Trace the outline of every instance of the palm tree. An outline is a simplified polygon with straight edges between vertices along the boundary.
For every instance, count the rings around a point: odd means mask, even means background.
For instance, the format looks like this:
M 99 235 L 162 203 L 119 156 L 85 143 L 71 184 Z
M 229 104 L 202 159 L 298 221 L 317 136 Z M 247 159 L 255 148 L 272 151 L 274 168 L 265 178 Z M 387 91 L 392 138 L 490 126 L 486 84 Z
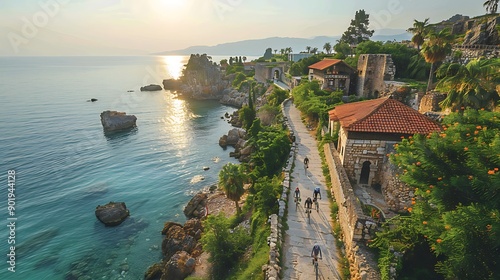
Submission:
M 306 46 L 306 50 L 308 54 L 309 52 L 310 54 L 311 46 Z
M 431 90 L 432 81 L 433 83 L 434 71 L 435 63 L 443 61 L 450 52 L 451 52 L 452 48 L 451 42 L 453 37 L 450 33 L 449 29 L 444 29 L 437 33 L 434 31 L 430 32 L 426 41 L 423 43 L 421 52 L 424 57 L 426 62 L 431 64 L 429 78 L 427 87 L 427 91 Z
M 446 99 L 440 103 L 445 108 L 451 107 L 452 108 L 471 107 L 475 109 L 486 108 L 490 109 L 494 108 L 495 104 L 500 98 L 499 94 L 496 87 L 500 82 L 500 59 L 477 59 L 470 61 L 466 66 L 458 63 L 446 63 L 440 66 L 437 72 L 437 76 L 442 79 L 437 83 L 437 88 L 448 93 Z
M 331 54 L 332 50 L 332 45 L 328 42 L 324 44 L 323 48 L 326 52 L 327 54 Z
M 274 53 L 277 54 L 277 51 L 279 50 L 275 49 L 274 48 Z
M 290 47 L 288 47 L 284 50 L 286 50 L 286 54 L 288 54 L 292 53 L 292 48 Z
M 492 13 L 490 14 L 495 14 L 497 12 L 499 0 L 488 0 L 483 3 L 483 7 L 485 7 L 487 12 Z
M 313 54 L 317 54 L 316 53 L 318 50 L 318 48 L 316 47 L 313 48 L 309 51 Z
M 243 62 L 246 62 L 247 58 L 248 57 L 244 56 L 242 58 Z
M 420 51 L 420 46 L 424 43 L 424 39 L 426 35 L 427 31 L 428 33 L 429 18 L 427 18 L 423 21 L 420 21 L 414 20 L 413 27 L 407 29 L 407 32 L 409 32 L 413 34 L 413 36 L 411 40 L 414 45 L 416 45 L 418 50 Z
M 229 163 L 224 165 L 222 169 L 219 173 L 219 185 L 225 192 L 227 197 L 235 202 L 237 211 L 237 214 L 241 212 L 238 202 L 245 191 L 244 188 L 244 183 L 246 176 L 242 171 L 239 165 Z

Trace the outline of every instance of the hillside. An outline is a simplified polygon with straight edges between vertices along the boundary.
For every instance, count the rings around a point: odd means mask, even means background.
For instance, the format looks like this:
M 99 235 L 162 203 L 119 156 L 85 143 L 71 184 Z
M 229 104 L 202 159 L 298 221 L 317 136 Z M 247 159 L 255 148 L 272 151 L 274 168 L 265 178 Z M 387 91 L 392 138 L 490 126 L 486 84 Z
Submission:
M 243 55 L 262 56 L 266 48 L 271 48 L 278 51 L 283 48 L 291 47 L 294 53 L 305 51 L 306 46 L 316 47 L 320 52 L 324 44 L 328 42 L 334 45 L 341 36 L 318 36 L 313 38 L 274 37 L 259 39 L 246 40 L 220 44 L 213 46 L 192 46 L 184 49 L 167 51 L 156 53 L 153 54 L 158 55 L 186 55 L 194 53 L 206 53 L 212 55 Z M 392 30 L 385 32 L 377 32 L 371 39 L 375 41 L 390 41 L 394 40 L 398 41 L 411 39 L 411 35 L 403 30 Z M 387 34 L 392 32 L 395 34 Z

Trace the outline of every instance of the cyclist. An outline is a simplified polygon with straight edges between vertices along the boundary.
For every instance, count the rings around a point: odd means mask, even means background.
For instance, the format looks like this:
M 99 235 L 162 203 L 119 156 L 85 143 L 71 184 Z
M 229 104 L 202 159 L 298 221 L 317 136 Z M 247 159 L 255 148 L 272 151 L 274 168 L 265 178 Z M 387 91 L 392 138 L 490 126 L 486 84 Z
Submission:
M 305 205 L 306 209 L 311 209 L 312 207 L 313 202 L 311 198 L 309 197 L 308 197 L 305 202 L 304 207 Z
M 318 257 L 319 254 L 321 259 L 322 257 L 322 252 L 320 247 L 316 242 L 312 249 L 311 256 L 312 258 L 313 256 L 313 260 L 312 261 L 314 265 L 314 261 L 317 261 Z
M 318 186 L 314 188 L 313 195 L 316 200 L 318 194 L 321 200 L 321 196 L 320 187 Z
M 308 168 L 308 164 L 309 160 L 307 157 L 307 155 L 304 159 L 304 165 L 307 169 Z
M 313 198 L 313 202 L 315 206 L 317 211 L 319 211 L 319 206 L 317 198 Z
M 295 199 L 300 199 L 300 191 L 299 187 L 296 187 L 295 192 Z

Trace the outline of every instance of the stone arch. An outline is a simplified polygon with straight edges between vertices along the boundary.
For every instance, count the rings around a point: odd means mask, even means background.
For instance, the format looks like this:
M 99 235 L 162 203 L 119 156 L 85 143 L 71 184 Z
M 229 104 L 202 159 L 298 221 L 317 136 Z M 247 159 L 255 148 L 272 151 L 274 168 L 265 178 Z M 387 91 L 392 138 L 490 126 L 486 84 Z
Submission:
M 359 179 L 359 184 L 368 184 L 369 182 L 371 161 L 366 161 L 364 162 L 363 162 Z
M 278 67 L 274 67 L 272 70 L 272 79 L 279 80 L 281 80 L 282 70 L 282 69 Z

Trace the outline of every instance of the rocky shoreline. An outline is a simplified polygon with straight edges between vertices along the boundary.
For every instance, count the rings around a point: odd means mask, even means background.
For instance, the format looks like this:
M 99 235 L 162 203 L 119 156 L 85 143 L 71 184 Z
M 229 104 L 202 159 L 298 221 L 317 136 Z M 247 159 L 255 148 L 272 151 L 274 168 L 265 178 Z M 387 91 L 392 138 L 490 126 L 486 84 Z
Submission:
M 184 210 L 184 213 L 188 219 L 183 225 L 173 222 L 166 222 L 161 232 L 165 237 L 162 242 L 161 247 L 163 258 L 161 261 L 150 266 L 145 273 L 144 278 L 148 280 L 157 279 L 183 279 L 192 274 L 198 277 L 206 278 L 209 275 L 210 265 L 207 260 L 209 254 L 203 253 L 200 241 L 203 229 L 202 226 L 202 221 L 207 214 L 216 215 L 223 212 L 227 218 L 235 214 L 236 210 L 234 202 L 228 199 L 222 191 L 218 190 L 216 186 L 213 185 L 198 193 L 189 201 Z

